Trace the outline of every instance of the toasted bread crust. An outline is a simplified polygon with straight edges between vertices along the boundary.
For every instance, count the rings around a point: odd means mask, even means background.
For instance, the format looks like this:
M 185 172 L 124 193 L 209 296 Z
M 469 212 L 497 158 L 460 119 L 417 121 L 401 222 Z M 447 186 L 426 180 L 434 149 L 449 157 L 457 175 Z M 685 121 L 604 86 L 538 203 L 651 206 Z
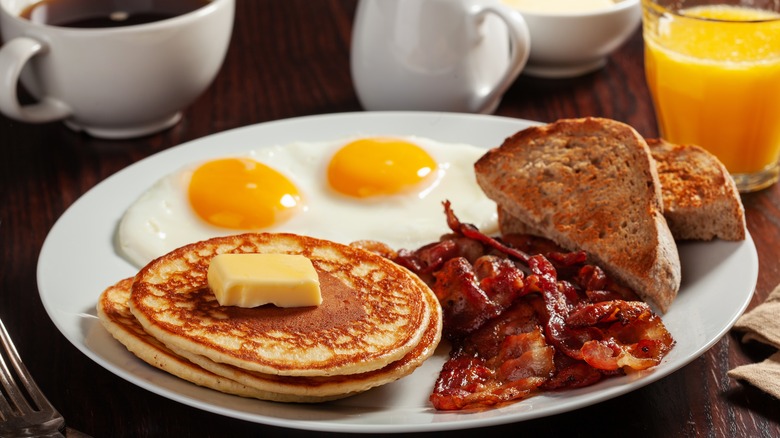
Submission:
M 606 269 L 615 277 L 665 313 L 680 287 L 681 269 L 676 246 L 662 213 L 663 207 L 658 176 L 646 142 L 634 129 L 623 123 L 601 118 L 564 119 L 549 125 L 528 128 L 510 137 L 498 148 L 490 150 L 475 165 L 477 181 L 487 195 L 503 210 L 540 234 L 571 250 L 585 250 L 592 260 Z
M 727 240 L 744 240 L 746 236 L 744 209 L 736 185 L 723 164 L 713 155 L 696 145 L 679 145 L 656 139 L 648 139 L 647 141 L 656 164 L 661 185 L 664 207 L 664 215 L 675 239 L 682 240 L 710 240 L 716 238 Z

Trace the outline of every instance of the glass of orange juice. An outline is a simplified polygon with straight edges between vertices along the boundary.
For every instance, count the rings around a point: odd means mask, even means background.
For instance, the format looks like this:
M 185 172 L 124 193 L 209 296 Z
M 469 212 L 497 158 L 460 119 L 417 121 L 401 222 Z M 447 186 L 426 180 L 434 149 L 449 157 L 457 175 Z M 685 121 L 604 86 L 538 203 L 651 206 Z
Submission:
M 696 144 L 707 149 L 719 158 L 730 172 L 741 192 L 755 191 L 769 186 L 778 180 L 780 151 L 780 6 L 776 0 L 643 0 L 643 33 L 645 44 L 645 67 L 647 82 L 652 96 L 661 135 L 666 140 L 680 144 Z

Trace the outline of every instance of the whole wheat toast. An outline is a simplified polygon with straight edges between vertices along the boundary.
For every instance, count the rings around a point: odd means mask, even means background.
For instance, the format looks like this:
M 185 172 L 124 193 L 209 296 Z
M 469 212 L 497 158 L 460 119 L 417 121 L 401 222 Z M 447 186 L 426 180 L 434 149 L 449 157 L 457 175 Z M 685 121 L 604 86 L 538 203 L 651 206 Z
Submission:
M 664 313 L 669 307 L 680 288 L 681 270 L 677 248 L 664 217 L 660 185 L 654 161 L 646 141 L 630 126 L 613 120 L 599 118 L 564 119 L 548 125 L 528 128 L 506 139 L 502 145 L 487 152 L 475 165 L 477 181 L 487 196 L 494 200 L 503 212 L 517 218 L 527 226 L 527 230 L 551 239 L 566 249 L 586 251 L 591 259 Z
M 744 240 L 746 236 L 744 209 L 736 185 L 723 164 L 714 155 L 695 145 L 679 145 L 656 139 L 648 139 L 647 143 L 655 160 L 661 186 L 664 208 L 664 215 L 675 240 L 710 240 L 716 238 L 727 240 Z
M 736 185 L 723 164 L 713 155 L 700 147 L 693 145 L 679 145 L 656 139 L 646 139 L 655 161 L 660 183 L 664 209 L 664 216 L 675 240 L 711 240 L 716 238 L 733 241 L 744 240 L 746 236 L 746 230 L 744 210 Z M 502 233 L 537 234 L 541 232 L 498 207 L 498 223 Z

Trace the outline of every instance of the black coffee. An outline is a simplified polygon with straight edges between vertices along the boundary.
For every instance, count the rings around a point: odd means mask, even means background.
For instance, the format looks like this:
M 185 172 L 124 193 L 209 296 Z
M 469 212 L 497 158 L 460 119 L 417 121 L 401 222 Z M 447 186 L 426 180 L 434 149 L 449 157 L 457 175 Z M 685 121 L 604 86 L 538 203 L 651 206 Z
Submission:
M 31 21 L 56 26 L 79 28 L 103 28 L 135 25 L 148 23 L 167 19 L 193 11 L 209 3 L 211 0 L 43 0 L 24 9 L 20 16 Z

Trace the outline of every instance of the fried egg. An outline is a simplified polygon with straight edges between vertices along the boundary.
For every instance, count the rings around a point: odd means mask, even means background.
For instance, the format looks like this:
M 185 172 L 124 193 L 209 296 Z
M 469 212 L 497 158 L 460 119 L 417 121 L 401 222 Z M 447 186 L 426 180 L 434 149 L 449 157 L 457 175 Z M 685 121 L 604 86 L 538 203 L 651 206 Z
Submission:
M 497 230 L 496 204 L 487 198 L 476 183 L 473 165 L 484 153 L 484 149 L 465 144 L 445 143 L 422 137 L 377 138 L 369 137 L 326 142 L 303 142 L 257 148 L 240 155 L 218 158 L 188 165 L 162 178 L 146 191 L 127 209 L 120 222 L 117 233 L 119 249 L 123 256 L 138 267 L 183 245 L 216 236 L 249 232 L 286 232 L 326 239 L 345 244 L 359 240 L 377 240 L 395 249 L 413 249 L 436 240 L 448 231 L 442 201 L 450 200 L 460 219 L 490 233 Z

